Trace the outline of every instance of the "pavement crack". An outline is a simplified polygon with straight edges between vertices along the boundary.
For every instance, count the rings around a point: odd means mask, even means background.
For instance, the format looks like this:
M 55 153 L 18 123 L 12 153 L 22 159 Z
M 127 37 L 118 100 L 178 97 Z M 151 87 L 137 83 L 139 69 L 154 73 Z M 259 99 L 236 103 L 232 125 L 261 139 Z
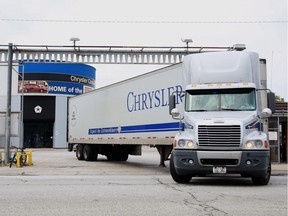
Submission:
M 193 209 L 202 214 L 205 215 L 213 216 L 214 215 L 229 215 L 226 212 L 211 205 L 213 203 L 219 199 L 216 197 L 213 199 L 208 200 L 210 201 L 202 201 L 198 199 L 196 195 L 191 192 L 188 192 L 183 190 L 183 186 L 185 187 L 185 185 L 174 184 L 174 185 L 169 184 L 171 185 L 165 183 L 158 178 L 156 178 L 156 181 L 160 184 L 172 190 L 182 193 L 186 193 L 191 199 L 187 198 L 183 200 L 183 204 L 189 208 Z
M 195 206 L 200 207 L 199 211 L 203 213 L 204 210 L 205 214 L 206 215 L 216 215 L 214 214 L 229 215 L 226 212 L 211 205 L 213 203 L 219 199 L 217 197 L 208 201 L 200 201 L 193 193 L 189 192 L 187 192 L 194 201 L 191 201 L 186 199 L 185 201 L 185 205 L 189 207 L 193 207 Z

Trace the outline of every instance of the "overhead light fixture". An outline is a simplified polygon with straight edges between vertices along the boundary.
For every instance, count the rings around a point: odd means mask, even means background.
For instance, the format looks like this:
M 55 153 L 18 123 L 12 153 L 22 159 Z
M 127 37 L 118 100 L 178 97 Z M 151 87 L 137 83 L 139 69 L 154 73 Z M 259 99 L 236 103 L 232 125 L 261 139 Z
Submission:
M 185 39 L 181 38 L 182 42 L 183 42 L 187 44 L 188 43 L 192 43 L 194 41 L 191 39 Z
M 182 42 L 186 43 L 187 51 L 188 54 L 189 52 L 188 53 L 189 43 L 192 43 L 194 41 L 191 39 L 187 39 L 181 38 Z
M 74 41 L 73 42 L 74 49 L 76 49 L 76 41 L 80 41 L 80 39 L 76 37 L 72 37 L 71 39 L 70 37 L 70 41 Z
M 233 47 L 234 50 L 238 51 L 242 51 L 246 49 L 246 45 L 244 44 L 234 44 Z

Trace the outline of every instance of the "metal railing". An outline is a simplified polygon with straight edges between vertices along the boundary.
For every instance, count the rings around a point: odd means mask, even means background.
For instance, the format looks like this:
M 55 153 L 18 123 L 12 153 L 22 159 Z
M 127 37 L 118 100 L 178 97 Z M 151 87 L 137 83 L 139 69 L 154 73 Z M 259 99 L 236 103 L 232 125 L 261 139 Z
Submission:
M 70 46 L 36 45 L 13 45 L 13 62 L 27 61 L 60 62 L 68 62 L 92 64 L 172 64 L 181 62 L 184 56 L 188 54 L 204 52 L 209 52 L 233 50 L 237 49 L 237 45 L 229 47 L 160 47 L 138 46 Z M 8 63 L 8 45 L 0 45 L 0 63 Z

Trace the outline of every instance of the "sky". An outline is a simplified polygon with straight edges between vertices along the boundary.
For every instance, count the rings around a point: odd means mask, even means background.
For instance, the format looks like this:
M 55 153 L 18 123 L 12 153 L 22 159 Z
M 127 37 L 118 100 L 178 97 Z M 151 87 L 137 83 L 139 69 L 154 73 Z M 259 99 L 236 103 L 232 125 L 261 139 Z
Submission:
M 129 0 L 107 0 L 103 1 L 95 0 L 0 0 L 0 45 L 6 45 L 10 43 L 21 45 L 73 45 L 69 38 L 74 37 L 81 38 L 77 45 L 96 46 L 184 46 L 180 38 L 190 38 L 194 42 L 189 46 L 231 46 L 235 44 L 245 44 L 248 51 L 254 51 L 259 53 L 260 57 L 267 59 L 267 70 L 268 88 L 288 101 L 287 78 L 287 0 L 173 0 L 147 0 L 143 1 Z M 93 65 L 96 69 L 96 87 L 100 87 L 164 66 L 142 65 L 98 65 Z

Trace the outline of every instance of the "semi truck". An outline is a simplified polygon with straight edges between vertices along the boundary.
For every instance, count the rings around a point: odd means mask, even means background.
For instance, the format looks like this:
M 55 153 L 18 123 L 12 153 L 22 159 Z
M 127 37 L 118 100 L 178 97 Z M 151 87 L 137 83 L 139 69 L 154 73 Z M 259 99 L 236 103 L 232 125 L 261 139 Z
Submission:
M 266 67 L 266 61 L 259 58 L 258 53 L 242 51 L 232 51 L 230 52 L 208 53 L 197 54 L 184 57 L 182 69 L 184 106 L 178 107 L 175 101 L 176 95 L 170 95 L 170 113 L 174 119 L 178 119 L 183 128 L 176 134 L 173 144 L 173 149 L 170 160 L 170 172 L 173 179 L 179 183 L 188 183 L 193 176 L 240 174 L 244 177 L 251 177 L 254 185 L 268 185 L 271 173 L 271 166 L 267 119 L 275 108 L 275 94 L 267 90 Z
M 251 176 L 254 184 L 267 184 L 269 180 L 271 171 L 268 135 L 264 131 L 267 127 L 267 118 L 271 112 L 267 107 L 267 89 L 261 87 L 260 69 L 266 69 L 256 53 L 233 50 L 226 51 L 194 53 L 186 56 L 183 62 L 166 67 L 83 94 L 70 98 L 68 106 L 68 151 L 75 149 L 78 160 L 97 160 L 99 154 L 105 155 L 108 160 L 119 161 L 126 161 L 130 155 L 142 155 L 142 145 L 155 146 L 160 154 L 160 165 L 165 166 L 164 162 L 170 158 L 170 170 L 172 178 L 179 183 L 189 182 L 193 176 L 211 174 L 238 173 L 244 176 Z M 242 97 L 252 104 L 246 108 L 242 108 L 245 102 L 235 102 Z M 204 103 L 209 101 L 212 105 L 206 107 Z M 261 84 L 265 84 L 264 77 Z

